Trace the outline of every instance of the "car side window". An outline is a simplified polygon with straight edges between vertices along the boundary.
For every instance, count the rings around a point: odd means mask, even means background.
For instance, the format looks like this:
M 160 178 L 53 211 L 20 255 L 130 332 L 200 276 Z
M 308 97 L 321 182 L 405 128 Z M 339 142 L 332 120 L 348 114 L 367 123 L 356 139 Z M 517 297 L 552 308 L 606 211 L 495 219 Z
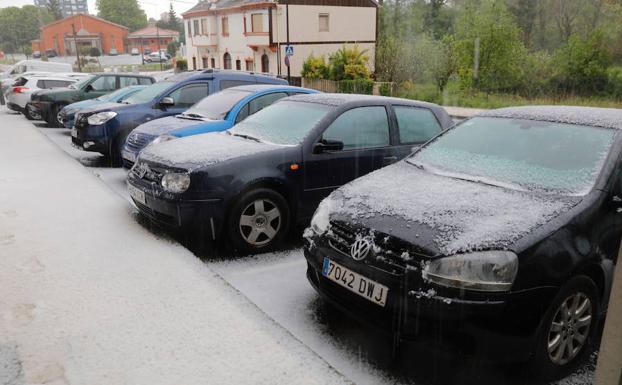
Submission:
M 278 100 L 288 96 L 286 92 L 276 92 L 257 97 L 249 102 L 249 115 L 251 115 L 276 102 Z
M 442 129 L 435 116 L 429 109 L 406 106 L 394 106 L 394 110 L 396 115 L 399 131 L 400 144 L 424 143 L 442 131 Z
M 120 88 L 122 88 L 130 86 L 138 85 L 138 79 L 134 77 L 133 77 L 124 76 L 120 77 Z
M 348 110 L 335 119 L 325 131 L 322 137 L 325 140 L 334 140 L 343 142 L 345 150 L 369 148 L 388 146 L 390 142 L 389 126 L 386 108 L 382 106 L 371 106 L 367 107 L 360 107 Z
M 209 89 L 207 83 L 195 83 L 186 85 L 174 91 L 169 95 L 174 101 L 174 106 L 182 108 L 189 108 L 190 107 L 200 100 L 209 95 Z
M 224 90 L 224 89 L 233 87 L 246 85 L 255 84 L 255 82 L 254 81 L 242 80 L 222 79 L 221 81 L 220 79 L 220 90 Z
M 47 82 L 44 80 L 38 80 L 37 83 L 37 87 L 43 89 L 47 89 Z M 17 82 L 13 84 L 16 85 L 17 85 Z
M 93 91 L 112 91 L 116 89 L 116 80 L 115 76 L 101 76 L 92 82 L 90 85 Z
M 140 85 L 149 85 L 153 84 L 152 80 L 149 78 L 138 78 L 138 81 Z
M 242 121 L 248 117 L 249 115 L 249 103 L 246 103 L 240 110 L 236 118 L 235 123 L 236 124 Z

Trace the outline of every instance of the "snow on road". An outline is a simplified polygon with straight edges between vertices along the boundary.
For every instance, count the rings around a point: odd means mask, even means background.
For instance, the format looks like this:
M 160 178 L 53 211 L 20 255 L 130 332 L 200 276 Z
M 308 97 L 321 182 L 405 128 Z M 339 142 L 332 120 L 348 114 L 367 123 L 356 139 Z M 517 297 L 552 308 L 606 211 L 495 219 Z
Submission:
M 348 383 L 346 379 L 317 355 L 276 324 L 189 252 L 176 244 L 157 238 L 137 224 L 127 203 L 55 146 L 22 117 L 0 110 L 2 140 L 0 144 L 0 304 L 0 384 L 200 384 Z

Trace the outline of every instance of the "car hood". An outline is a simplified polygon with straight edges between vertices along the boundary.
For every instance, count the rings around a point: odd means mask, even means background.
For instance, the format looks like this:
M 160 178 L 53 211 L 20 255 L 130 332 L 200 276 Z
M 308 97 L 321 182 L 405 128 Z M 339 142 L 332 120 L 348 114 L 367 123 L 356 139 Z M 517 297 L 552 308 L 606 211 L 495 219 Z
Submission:
M 186 135 L 178 135 L 178 132 L 184 132 L 187 128 L 199 126 L 199 125 L 212 124 L 212 122 L 221 122 L 219 121 L 207 121 L 192 119 L 185 119 L 172 116 L 158 119 L 145 123 L 137 127 L 134 132 L 150 135 L 157 136 L 164 134 L 170 134 L 181 137 Z
M 178 168 L 193 170 L 260 153 L 271 151 L 279 151 L 283 148 L 277 145 L 262 143 L 230 135 L 224 132 L 217 132 L 191 136 L 147 146 L 140 154 L 139 160 L 144 160 Z
M 81 109 L 80 113 L 85 114 L 91 115 L 96 113 L 108 111 L 113 111 L 118 112 L 121 110 L 125 110 L 136 106 L 138 105 L 133 105 L 120 103 L 110 102 L 102 102 L 104 103 L 94 105 L 88 108 Z
M 410 243 L 429 256 L 439 256 L 486 249 L 510 249 L 516 241 L 578 204 L 581 197 L 563 197 L 529 193 L 429 173 L 403 161 L 370 174 L 346 185 L 332 193 L 319 207 L 317 213 L 329 213 L 327 219 L 344 221 L 354 225 L 393 236 Z
M 94 99 L 89 99 L 91 100 L 86 100 L 74 103 L 64 107 L 65 112 L 68 113 L 74 113 L 82 109 L 92 108 L 106 102 L 104 102 Z

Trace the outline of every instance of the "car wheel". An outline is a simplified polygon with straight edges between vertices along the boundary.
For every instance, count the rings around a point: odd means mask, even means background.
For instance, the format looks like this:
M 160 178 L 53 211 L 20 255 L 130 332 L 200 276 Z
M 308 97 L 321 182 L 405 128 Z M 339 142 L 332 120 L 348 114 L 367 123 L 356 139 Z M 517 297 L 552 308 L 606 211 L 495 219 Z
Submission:
M 59 128 L 64 126 L 59 116 L 60 111 L 64 108 L 64 105 L 57 105 L 52 108 L 52 109 L 48 118 L 47 122 L 50 127 L 54 127 Z
M 280 242 L 289 230 L 289 218 L 290 214 L 287 202 L 280 194 L 270 189 L 260 188 L 249 191 L 236 201 L 230 213 L 228 229 L 230 238 L 235 248 L 244 252 L 263 252 L 271 249 Z
M 31 113 L 28 103 L 24 109 L 23 113 L 25 117 L 29 120 L 35 120 L 35 118 Z
M 121 153 L 126 139 L 128 134 L 119 134 L 118 136 L 110 145 L 108 156 L 110 160 L 111 166 L 116 167 L 120 167 L 123 165 L 123 161 Z
M 550 380 L 564 377 L 570 374 L 584 362 L 592 351 L 595 333 L 597 329 L 600 308 L 598 291 L 594 282 L 586 276 L 576 276 L 563 286 L 544 316 L 538 335 L 533 365 L 537 373 Z

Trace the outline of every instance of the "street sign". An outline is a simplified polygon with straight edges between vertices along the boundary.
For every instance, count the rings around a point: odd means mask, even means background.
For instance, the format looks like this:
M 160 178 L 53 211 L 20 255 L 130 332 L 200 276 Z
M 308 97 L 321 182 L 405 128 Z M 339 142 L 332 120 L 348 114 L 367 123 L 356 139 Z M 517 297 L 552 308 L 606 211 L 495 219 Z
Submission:
M 286 56 L 293 56 L 294 54 L 294 47 L 291 45 L 289 45 L 285 47 L 285 52 Z

